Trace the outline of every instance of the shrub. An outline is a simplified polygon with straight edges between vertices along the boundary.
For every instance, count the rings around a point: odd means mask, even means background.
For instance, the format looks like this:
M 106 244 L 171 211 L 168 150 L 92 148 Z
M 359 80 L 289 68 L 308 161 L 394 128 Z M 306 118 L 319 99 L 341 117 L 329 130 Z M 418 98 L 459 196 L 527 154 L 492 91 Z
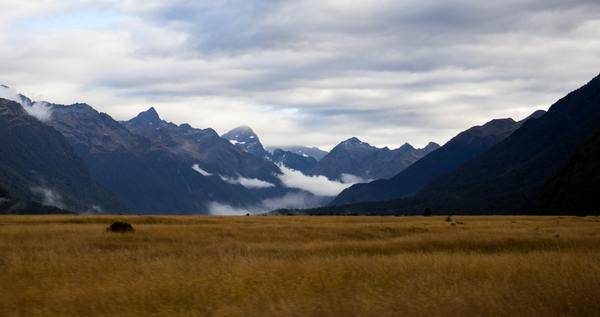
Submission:
M 107 232 L 116 232 L 123 233 L 134 232 L 134 229 L 132 225 L 126 222 L 118 221 L 113 223 L 108 227 L 106 229 Z

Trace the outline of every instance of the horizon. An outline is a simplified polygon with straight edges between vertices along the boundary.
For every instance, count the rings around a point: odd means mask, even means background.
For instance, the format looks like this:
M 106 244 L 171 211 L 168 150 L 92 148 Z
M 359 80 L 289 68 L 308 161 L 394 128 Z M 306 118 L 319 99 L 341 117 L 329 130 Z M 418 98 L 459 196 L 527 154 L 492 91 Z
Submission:
M 213 129 L 221 137 L 228 132 L 238 128 L 246 127 L 251 129 L 259 138 L 267 150 L 278 148 L 293 147 L 298 146 L 311 147 L 328 152 L 338 145 L 353 138 L 356 138 L 360 141 L 374 147 L 381 148 L 397 149 L 407 144 L 417 149 L 421 149 L 433 143 L 442 146 L 447 142 L 457 135 L 455 135 L 441 143 L 433 141 L 429 141 L 425 144 L 421 145 L 416 145 L 407 141 L 403 143 L 391 145 L 387 144 L 374 144 L 364 139 L 360 136 L 354 135 L 346 139 L 341 140 L 337 143 L 329 146 L 319 146 L 310 144 L 306 145 L 300 144 L 268 144 L 263 141 L 260 134 L 252 127 L 246 124 L 229 128 L 223 131 L 218 131 L 211 127 L 198 127 L 186 122 L 176 122 L 164 117 L 159 110 L 157 110 L 155 106 L 149 106 L 149 107 L 128 118 L 115 118 L 110 113 L 106 113 L 117 121 L 121 122 L 131 120 L 133 119 L 142 113 L 153 109 L 158 115 L 161 120 L 178 125 L 178 126 L 188 124 L 194 128 L 199 129 Z M 9 91 L 17 95 L 21 95 L 32 100 L 35 103 L 58 104 L 48 100 L 35 100 L 13 88 L 5 84 L 0 83 L 0 87 L 5 88 Z M 510 117 L 502 118 L 492 118 L 485 122 L 475 125 L 476 126 L 481 126 L 493 120 L 502 119 L 511 119 L 515 121 L 523 120 L 533 113 L 528 114 L 522 118 L 514 118 Z M 97 111 L 101 112 L 92 105 L 83 101 L 79 101 L 69 104 L 60 104 L 58 105 L 70 106 L 77 104 L 86 104 L 93 108 Z M 3 98 L 19 102 L 8 96 L 4 96 L 0 94 L 0 98 Z M 549 109 L 538 109 L 533 112 L 542 111 L 546 111 Z M 467 127 L 457 133 L 459 133 L 470 128 L 472 127 Z

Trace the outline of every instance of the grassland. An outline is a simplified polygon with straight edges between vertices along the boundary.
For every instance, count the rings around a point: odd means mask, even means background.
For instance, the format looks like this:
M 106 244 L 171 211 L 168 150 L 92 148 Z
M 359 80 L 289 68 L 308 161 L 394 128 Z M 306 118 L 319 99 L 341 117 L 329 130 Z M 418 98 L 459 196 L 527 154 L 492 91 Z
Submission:
M 88 216 L 0 216 L 0 316 L 153 316 L 546 316 L 600 316 L 600 217 L 456 217 L 452 223 L 441 217 L 96 217 Z M 105 228 L 112 220 L 130 221 L 137 231 L 132 234 L 106 233 Z

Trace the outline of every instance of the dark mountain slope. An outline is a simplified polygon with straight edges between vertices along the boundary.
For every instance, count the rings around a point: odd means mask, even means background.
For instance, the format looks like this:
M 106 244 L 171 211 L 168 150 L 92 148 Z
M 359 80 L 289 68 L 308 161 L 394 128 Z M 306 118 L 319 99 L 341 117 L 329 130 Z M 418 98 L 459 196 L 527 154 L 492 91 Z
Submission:
M 312 157 L 319 161 L 329 153 L 320 149 L 316 147 L 298 146 L 278 146 L 276 147 L 267 147 L 268 150 L 272 152 L 278 149 L 291 152 L 301 156 L 307 156 Z
M 276 184 L 280 181 L 276 175 L 281 173 L 277 166 L 263 157 L 261 158 L 239 149 L 227 140 L 221 137 L 212 129 L 196 129 L 187 124 L 178 125 L 162 120 L 153 107 L 128 121 L 124 125 L 136 135 L 152 140 L 181 161 L 191 166 L 196 163 L 201 169 L 210 173 L 230 177 L 240 176 L 259 179 Z
M 104 113 L 99 113 L 86 104 L 77 104 L 70 106 L 53 105 L 53 118 L 50 124 L 62 133 L 84 161 L 94 179 L 111 190 L 126 203 L 131 211 L 139 213 L 207 213 L 207 204 L 211 202 L 226 202 L 230 205 L 237 206 L 256 203 L 254 197 L 241 185 L 233 186 L 215 177 L 206 177 L 193 170 L 189 163 L 180 160 L 162 143 L 132 133 L 123 125 Z
M 27 201 L 35 201 L 77 211 L 124 211 L 125 207 L 117 199 L 113 194 L 92 180 L 88 171 L 81 160 L 74 152 L 63 135 L 51 127 L 27 114 L 21 105 L 15 102 L 0 98 L 0 185 L 9 190 L 12 196 L 16 199 Z
M 24 201 L 12 198 L 7 191 L 0 187 L 0 214 L 27 214 L 31 215 L 54 214 L 70 214 L 74 213 L 57 207 L 51 206 L 46 206 L 36 202 L 28 201 Z
M 553 202 L 541 209 L 531 204 L 539 197 L 553 192 L 557 183 L 566 181 L 559 175 L 569 175 L 568 168 L 569 160 L 577 160 L 576 151 L 579 145 L 592 138 L 591 144 L 595 144 L 591 135 L 600 127 L 600 75 L 584 86 L 570 93 L 555 103 L 546 114 L 537 119 L 527 121 L 507 138 L 480 155 L 464 164 L 453 172 L 440 176 L 413 197 L 389 201 L 360 203 L 338 206 L 331 206 L 307 210 L 282 210 L 278 213 L 326 214 L 421 214 L 425 208 L 430 208 L 437 214 L 459 213 L 464 214 L 532 214 L 555 210 L 552 205 L 562 206 L 562 200 Z M 575 209 L 581 205 L 573 204 L 572 208 L 564 209 L 564 214 L 578 214 L 583 211 Z M 582 195 L 589 198 L 590 192 L 584 188 Z M 565 165 L 568 171 L 560 171 Z M 588 167 L 586 162 L 586 168 L 594 169 L 593 165 Z M 575 180 L 582 184 L 587 181 Z M 589 145 L 583 145 L 584 151 Z M 573 178 L 568 182 L 576 182 Z
M 298 190 L 285 187 L 278 176 L 282 171 L 269 159 L 252 154 L 222 138 L 212 129 L 196 129 L 187 124 L 178 125 L 162 120 L 152 107 L 136 117 L 124 123 L 129 130 L 135 134 L 151 140 L 173 156 L 181 163 L 187 164 L 199 173 L 215 182 L 225 182 L 226 185 L 235 187 L 236 195 L 242 197 L 252 205 L 265 199 L 280 197 Z M 251 132 L 255 137 L 250 139 L 256 140 L 261 147 L 260 142 L 256 136 Z M 238 184 L 241 179 L 244 186 Z M 228 203 L 226 200 L 221 203 Z M 242 189 L 244 193 L 239 192 Z
M 307 174 L 313 169 L 314 169 L 318 162 L 315 158 L 308 156 L 303 156 L 289 151 L 285 151 L 280 149 L 275 149 L 270 156 L 271 160 L 277 164 L 282 164 L 287 167 L 301 172 Z
M 541 213 L 569 213 L 576 212 L 582 214 L 600 214 L 600 129 L 597 129 L 595 134 L 586 142 L 578 147 L 574 155 L 573 154 L 568 164 L 548 179 L 532 201 L 528 203 L 528 207 Z
M 459 134 L 441 147 L 422 158 L 392 178 L 378 180 L 365 184 L 357 184 L 345 190 L 333 201 L 331 205 L 341 205 L 359 202 L 393 200 L 414 194 L 438 176 L 453 171 L 461 165 L 506 138 L 526 121 L 532 118 L 540 118 L 546 111 L 537 111 L 527 118 L 518 122 L 511 119 L 499 119 L 493 120 L 481 126 L 475 126 Z
M 521 127 L 503 141 L 473 160 L 469 161 L 454 172 L 440 178 L 429 185 L 419 195 L 421 199 L 431 203 L 438 208 L 448 208 L 474 212 L 507 210 L 512 211 L 522 211 L 528 197 L 541 186 L 544 181 L 567 162 L 577 146 L 589 138 L 600 123 L 600 75 L 582 87 L 572 92 L 554 104 L 545 115 L 538 119 L 525 122 Z
M 391 177 L 412 164 L 440 146 L 432 142 L 423 149 L 415 149 L 411 145 L 406 144 L 397 149 L 391 150 L 387 148 L 378 148 L 361 141 L 354 137 L 340 143 L 325 156 L 312 171 L 311 173 L 315 175 L 323 175 L 331 179 L 342 179 L 344 174 L 348 174 L 360 177 L 366 179 L 375 179 Z

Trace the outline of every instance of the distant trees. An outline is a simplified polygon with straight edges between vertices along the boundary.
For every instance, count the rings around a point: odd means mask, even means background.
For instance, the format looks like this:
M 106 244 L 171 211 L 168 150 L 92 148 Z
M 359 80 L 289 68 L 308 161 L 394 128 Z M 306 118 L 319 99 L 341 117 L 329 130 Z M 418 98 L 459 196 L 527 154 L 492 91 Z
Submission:
M 429 208 L 425 208 L 424 213 L 423 211 L 423 216 L 428 217 L 432 216 L 432 210 Z

